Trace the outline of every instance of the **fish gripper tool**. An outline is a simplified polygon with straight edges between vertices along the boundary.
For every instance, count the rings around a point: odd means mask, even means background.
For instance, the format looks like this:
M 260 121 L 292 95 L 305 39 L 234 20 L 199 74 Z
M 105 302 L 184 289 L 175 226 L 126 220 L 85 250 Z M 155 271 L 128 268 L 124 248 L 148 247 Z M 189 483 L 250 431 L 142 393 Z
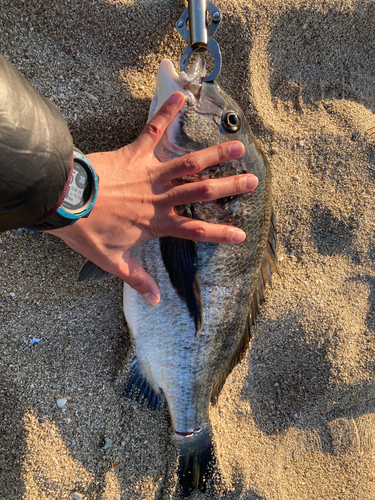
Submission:
M 221 54 L 219 45 L 212 37 L 219 25 L 222 18 L 220 10 L 214 4 L 207 0 L 188 0 L 188 7 L 182 14 L 176 25 L 177 31 L 190 43 L 184 50 L 181 57 L 180 70 L 185 72 L 190 58 L 194 52 L 204 52 L 208 50 L 212 53 L 215 64 L 213 72 L 203 79 L 207 82 L 213 81 L 219 74 L 221 69 Z M 209 15 L 211 21 L 209 24 Z M 187 23 L 189 23 L 189 30 L 187 24 Z

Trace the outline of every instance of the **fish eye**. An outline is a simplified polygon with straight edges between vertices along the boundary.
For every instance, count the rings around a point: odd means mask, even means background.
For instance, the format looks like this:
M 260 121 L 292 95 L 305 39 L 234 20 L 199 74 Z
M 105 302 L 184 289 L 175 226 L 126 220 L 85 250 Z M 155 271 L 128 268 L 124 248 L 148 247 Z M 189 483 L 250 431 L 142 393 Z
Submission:
M 235 111 L 231 110 L 227 110 L 223 113 L 222 118 L 222 122 L 224 127 L 228 132 L 233 133 L 238 131 L 240 127 L 241 124 L 239 116 Z

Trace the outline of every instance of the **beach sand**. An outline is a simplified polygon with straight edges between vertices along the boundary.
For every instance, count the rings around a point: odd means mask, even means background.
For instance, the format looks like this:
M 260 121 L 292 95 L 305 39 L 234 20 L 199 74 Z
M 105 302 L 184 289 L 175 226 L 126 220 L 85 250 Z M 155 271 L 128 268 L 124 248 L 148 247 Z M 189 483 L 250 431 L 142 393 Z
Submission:
M 195 493 L 191 499 L 266 500 L 375 500 L 375 209 L 374 192 L 375 170 L 375 4 L 367 1 L 216 0 L 224 19 L 215 37 L 222 49 L 223 67 L 217 82 L 240 104 L 272 165 L 274 204 L 279 241 L 280 272 L 268 292 L 247 356 L 229 377 L 216 406 L 211 411 L 218 465 L 214 488 L 206 494 Z M 0 500 L 61 500 L 79 498 L 86 500 L 173 499 L 176 483 L 176 452 L 170 445 L 170 421 L 167 409 L 154 413 L 141 404 L 121 397 L 132 350 L 122 311 L 122 285 L 118 278 L 98 284 L 76 285 L 77 273 L 85 260 L 52 236 L 20 230 L 0 234 L 0 322 L 1 366 L 0 389 Z M 159 62 L 167 56 L 178 66 L 185 42 L 173 27 L 185 5 L 175 0 L 142 1 L 112 0 L 2 0 L 0 11 L 1 51 L 28 80 L 61 109 L 77 146 L 86 153 L 117 148 L 136 139 L 146 122 Z M 113 441 L 107 451 L 100 448 L 105 437 Z M 56 400 L 66 398 L 63 408 L 57 407 Z M 41 341 L 31 346 L 33 336 Z

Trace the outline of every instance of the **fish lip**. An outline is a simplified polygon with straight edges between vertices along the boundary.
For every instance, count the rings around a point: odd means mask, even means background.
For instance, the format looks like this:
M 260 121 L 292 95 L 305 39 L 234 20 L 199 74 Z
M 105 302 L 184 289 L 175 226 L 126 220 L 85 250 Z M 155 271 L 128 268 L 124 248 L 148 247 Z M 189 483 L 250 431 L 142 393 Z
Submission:
M 194 150 L 178 147 L 179 141 L 175 140 L 175 134 L 177 134 L 181 126 L 180 122 L 181 116 L 190 107 L 199 108 L 201 105 L 201 92 L 204 84 L 203 77 L 205 73 L 205 66 L 204 59 L 201 65 L 198 60 L 194 63 L 187 74 L 183 72 L 177 73 L 173 64 L 170 60 L 164 59 L 159 66 L 155 93 L 150 107 L 148 121 L 152 119 L 165 101 L 176 91 L 183 93 L 185 101 L 183 107 L 170 122 L 167 126 L 162 137 L 154 150 L 154 156 L 158 161 L 163 162 L 181 157 L 192 152 Z M 191 71 L 193 67 L 194 71 Z
M 171 60 L 163 59 L 160 64 L 158 69 L 155 94 L 152 100 L 149 112 L 148 121 L 152 119 L 163 104 L 172 94 L 178 91 L 184 94 L 185 104 L 188 103 L 199 106 L 200 97 L 202 85 L 204 84 L 203 78 L 205 74 L 205 65 L 199 69 L 199 63 L 196 68 L 201 71 L 191 75 L 189 70 L 188 74 L 182 72 L 178 75 Z M 204 60 L 201 58 L 203 62 L 204 65 Z

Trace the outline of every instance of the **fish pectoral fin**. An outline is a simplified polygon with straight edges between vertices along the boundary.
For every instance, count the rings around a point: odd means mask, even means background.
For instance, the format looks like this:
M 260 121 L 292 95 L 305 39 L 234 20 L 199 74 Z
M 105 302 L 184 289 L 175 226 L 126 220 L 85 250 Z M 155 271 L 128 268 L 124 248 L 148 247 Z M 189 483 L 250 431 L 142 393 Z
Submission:
M 123 395 L 138 402 L 143 397 L 147 402 L 148 408 L 153 411 L 162 409 L 164 398 L 161 394 L 156 393 L 142 373 L 141 373 L 137 358 L 135 356 L 131 364 L 130 371 L 131 376 L 127 385 L 124 391 Z
M 107 272 L 103 270 L 95 264 L 87 260 L 80 270 L 77 281 L 78 283 L 88 281 L 91 277 L 93 281 L 97 282 L 101 281 L 105 279 L 109 279 L 114 277 L 114 275 Z
M 186 303 L 190 315 L 194 321 L 197 335 L 202 328 L 203 324 L 203 309 L 197 259 L 197 247 L 196 242 L 179 238 L 169 237 L 162 237 L 160 240 L 160 248 L 164 264 L 169 276 L 172 285 L 181 299 Z

